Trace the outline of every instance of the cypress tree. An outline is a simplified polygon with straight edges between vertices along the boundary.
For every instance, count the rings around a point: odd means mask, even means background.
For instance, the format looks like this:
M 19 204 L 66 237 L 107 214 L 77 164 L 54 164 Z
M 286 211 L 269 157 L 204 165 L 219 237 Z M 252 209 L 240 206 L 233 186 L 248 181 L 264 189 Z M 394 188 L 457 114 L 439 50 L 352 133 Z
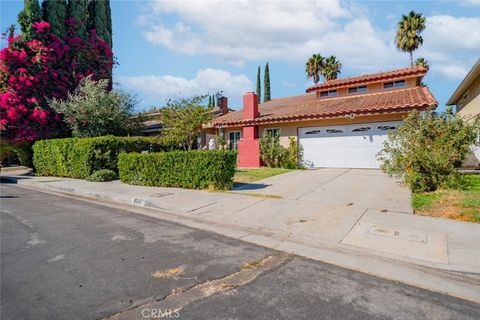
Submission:
M 27 39 L 31 39 L 34 36 L 32 27 L 32 23 L 42 20 L 42 14 L 40 6 L 38 0 L 24 0 L 24 9 L 19 13 L 17 18 L 23 37 Z
M 270 93 L 270 84 L 269 67 L 268 63 L 267 61 L 264 71 L 264 102 L 270 101 L 271 98 Z
M 258 97 L 258 103 L 261 103 L 261 87 L 260 72 L 261 74 L 260 66 L 258 66 L 257 77 L 256 89 L 256 93 Z
M 88 0 L 69 0 L 67 7 L 67 17 L 71 17 L 75 19 L 75 23 L 74 30 L 78 35 L 80 37 L 84 39 L 88 38 L 87 25 L 89 21 Z
M 110 4 L 109 0 L 96 0 L 90 2 L 88 6 L 88 20 L 87 24 L 88 30 L 95 29 L 98 36 L 102 39 L 112 48 L 112 28 L 111 15 Z
M 43 20 L 50 23 L 51 31 L 59 37 L 64 38 L 66 34 L 66 29 L 65 22 L 67 15 L 67 4 L 66 0 L 44 0 L 42 3 Z
M 212 105 L 212 98 L 213 97 L 209 96 L 208 107 L 211 107 Z

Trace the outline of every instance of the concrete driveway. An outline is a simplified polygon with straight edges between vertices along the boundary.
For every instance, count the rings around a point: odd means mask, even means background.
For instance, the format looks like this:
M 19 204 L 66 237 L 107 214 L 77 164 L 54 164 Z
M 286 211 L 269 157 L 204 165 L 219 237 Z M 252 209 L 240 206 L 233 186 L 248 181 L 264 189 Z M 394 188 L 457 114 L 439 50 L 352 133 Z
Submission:
M 297 200 L 321 204 L 359 207 L 379 210 L 403 213 L 413 213 L 411 206 L 411 194 L 407 187 L 402 186 L 398 180 L 389 177 L 379 170 L 363 169 L 326 169 L 300 170 L 268 178 L 255 183 L 236 188 L 233 192 L 250 193 L 280 196 L 284 199 L 291 200 Z

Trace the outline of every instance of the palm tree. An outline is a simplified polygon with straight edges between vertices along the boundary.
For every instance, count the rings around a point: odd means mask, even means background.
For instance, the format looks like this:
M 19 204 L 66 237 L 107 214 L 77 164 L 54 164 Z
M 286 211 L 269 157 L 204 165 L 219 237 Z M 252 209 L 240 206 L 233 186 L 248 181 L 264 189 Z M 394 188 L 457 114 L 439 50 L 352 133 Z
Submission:
M 306 63 L 305 69 L 306 75 L 307 73 L 307 78 L 313 78 L 314 83 L 317 85 L 320 79 L 320 74 L 325 64 L 325 58 L 323 57 L 319 54 L 313 54 Z
M 325 60 L 325 64 L 324 67 L 321 72 L 324 77 L 326 81 L 328 81 L 336 79 L 342 67 L 342 64 L 338 61 L 336 60 L 336 56 L 332 55 Z
M 407 15 L 403 15 L 402 20 L 398 23 L 398 27 L 396 35 L 396 44 L 398 49 L 404 52 L 408 52 L 410 55 L 410 62 L 413 67 L 413 51 L 423 44 L 423 38 L 419 35 L 425 28 L 425 24 L 426 20 L 421 13 L 417 13 L 413 10 Z
M 418 66 L 423 67 L 428 70 L 429 70 L 429 63 L 425 58 L 421 57 L 420 57 L 415 60 L 415 65 Z

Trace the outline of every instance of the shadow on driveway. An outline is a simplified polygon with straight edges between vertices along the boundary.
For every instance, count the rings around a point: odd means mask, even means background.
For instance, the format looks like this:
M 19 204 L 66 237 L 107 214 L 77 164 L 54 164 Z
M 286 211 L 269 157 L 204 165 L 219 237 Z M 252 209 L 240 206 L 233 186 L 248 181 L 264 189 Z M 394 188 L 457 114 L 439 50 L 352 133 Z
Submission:
M 272 185 L 268 184 L 260 183 L 243 183 L 235 182 L 234 185 L 233 190 L 235 191 L 239 191 L 254 190 L 263 189 Z

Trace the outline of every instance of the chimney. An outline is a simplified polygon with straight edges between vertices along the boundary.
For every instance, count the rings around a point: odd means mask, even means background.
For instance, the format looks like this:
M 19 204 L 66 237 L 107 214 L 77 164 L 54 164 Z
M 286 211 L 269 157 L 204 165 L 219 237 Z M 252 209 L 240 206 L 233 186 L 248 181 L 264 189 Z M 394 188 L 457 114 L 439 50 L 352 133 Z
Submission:
M 247 92 L 243 97 L 243 118 L 246 120 L 252 120 L 258 117 L 258 96 L 253 92 Z
M 222 115 L 224 115 L 228 113 L 228 101 L 227 97 L 222 96 L 219 100 L 219 106 L 221 111 L 222 109 Z

